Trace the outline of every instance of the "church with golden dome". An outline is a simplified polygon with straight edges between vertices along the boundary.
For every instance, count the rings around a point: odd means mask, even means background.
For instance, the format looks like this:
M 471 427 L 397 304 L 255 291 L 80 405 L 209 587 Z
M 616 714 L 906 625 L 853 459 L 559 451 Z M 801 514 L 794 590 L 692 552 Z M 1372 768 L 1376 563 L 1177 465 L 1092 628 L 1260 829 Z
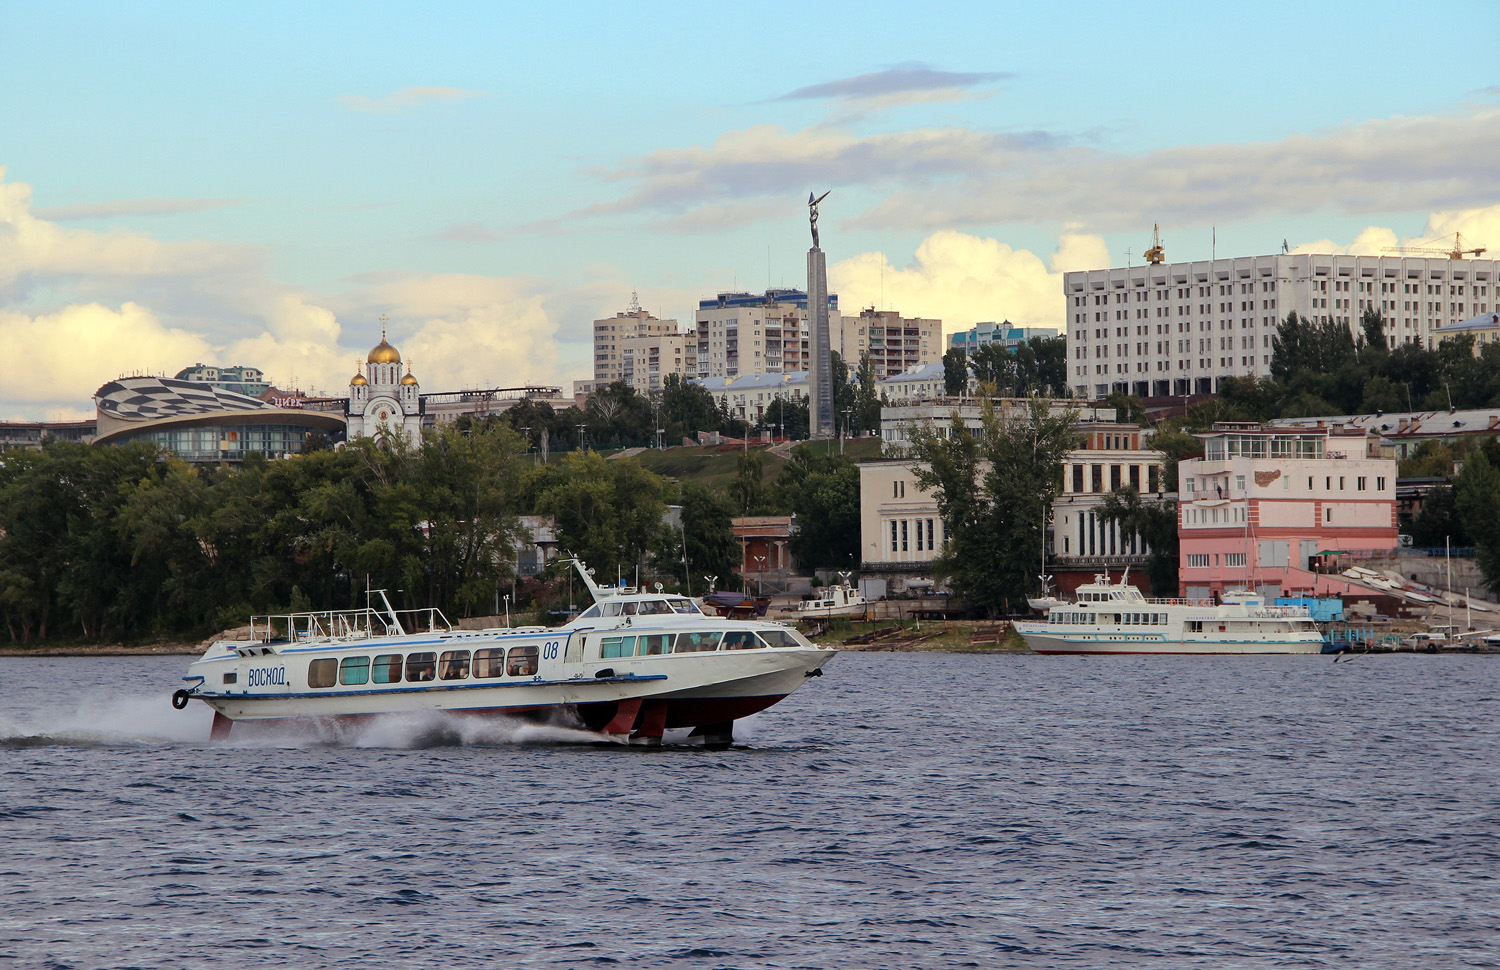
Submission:
M 347 435 L 350 440 L 360 437 L 386 439 L 401 436 L 410 444 L 420 444 L 421 438 L 422 408 L 418 381 L 411 373 L 408 363 L 406 374 L 402 375 L 402 360 L 399 351 L 387 342 L 383 317 L 381 342 L 368 352 L 363 373 L 356 373 L 350 382 L 347 417 Z

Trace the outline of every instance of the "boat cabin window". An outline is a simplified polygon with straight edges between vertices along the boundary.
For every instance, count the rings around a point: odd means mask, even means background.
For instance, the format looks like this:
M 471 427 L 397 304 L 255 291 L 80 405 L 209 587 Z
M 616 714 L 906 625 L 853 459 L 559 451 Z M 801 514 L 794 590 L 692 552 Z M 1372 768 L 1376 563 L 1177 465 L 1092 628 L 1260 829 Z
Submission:
M 596 605 L 580 614 L 579 619 L 596 618 L 601 615 L 600 606 Z
M 768 631 L 760 631 L 757 636 L 769 646 L 776 647 L 793 647 L 799 645 L 796 639 L 788 632 L 779 630 L 772 630 Z
M 598 605 L 603 617 L 612 617 L 621 615 L 624 604 L 617 602 L 608 602 Z
M 1186 623 L 1187 632 L 1199 633 L 1203 632 L 1203 625 L 1202 621 L 1191 620 Z
M 717 649 L 721 634 L 716 632 L 710 633 L 682 633 L 677 635 L 674 653 L 680 653 L 713 651 Z
M 680 614 L 703 615 L 696 605 L 690 599 L 682 598 L 675 598 L 668 601 L 669 604 L 674 612 Z
M 501 648 L 485 648 L 474 651 L 472 664 L 473 674 L 475 678 L 496 678 L 505 675 L 505 650 Z
M 669 614 L 673 612 L 672 608 L 669 606 L 665 600 L 652 600 L 640 603 L 637 612 L 641 615 L 654 615 Z
M 731 631 L 724 635 L 722 649 L 753 649 L 760 648 L 761 644 L 756 640 L 754 633 L 747 631 Z
M 643 635 L 638 638 L 638 655 L 645 656 L 651 656 L 671 653 L 672 635 L 668 634 L 658 634 L 656 635 Z
M 399 683 L 402 679 L 402 670 L 403 658 L 401 654 L 387 654 L 374 657 L 373 674 L 373 682 L 377 684 Z
M 406 655 L 405 677 L 408 682 L 422 682 L 434 680 L 437 655 L 433 652 L 419 652 Z
M 439 677 L 444 680 L 459 680 L 468 678 L 470 666 L 470 652 L 466 650 L 444 651 L 440 657 L 439 668 Z
M 312 660 L 309 666 L 308 681 L 310 688 L 321 688 L 332 687 L 336 683 L 339 663 L 336 658 Z
M 340 667 L 340 684 L 345 685 L 366 685 L 369 681 L 370 657 L 350 657 L 343 660 Z
M 512 647 L 509 651 L 508 662 L 508 672 L 510 676 L 532 676 L 537 673 L 539 651 L 537 645 Z
M 601 640 L 601 658 L 608 659 L 634 656 L 636 636 L 616 636 L 614 637 L 606 637 Z

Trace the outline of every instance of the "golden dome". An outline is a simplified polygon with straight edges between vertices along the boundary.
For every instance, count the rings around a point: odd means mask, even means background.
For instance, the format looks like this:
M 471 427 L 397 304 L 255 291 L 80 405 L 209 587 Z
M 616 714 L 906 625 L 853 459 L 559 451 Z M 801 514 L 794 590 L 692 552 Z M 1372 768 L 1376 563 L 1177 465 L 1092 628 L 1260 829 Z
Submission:
M 350 381 L 351 386 L 366 386 L 368 382 L 364 376 L 357 373 Z
M 370 351 L 366 360 L 371 363 L 400 363 L 401 359 L 399 352 L 384 339 Z
M 418 384 L 417 379 L 409 372 L 401 379 L 400 384 L 408 386 L 413 386 Z
M 382 341 L 370 351 L 367 357 L 368 363 L 401 363 L 401 358 L 399 352 L 387 342 L 385 330 L 385 318 L 382 316 Z

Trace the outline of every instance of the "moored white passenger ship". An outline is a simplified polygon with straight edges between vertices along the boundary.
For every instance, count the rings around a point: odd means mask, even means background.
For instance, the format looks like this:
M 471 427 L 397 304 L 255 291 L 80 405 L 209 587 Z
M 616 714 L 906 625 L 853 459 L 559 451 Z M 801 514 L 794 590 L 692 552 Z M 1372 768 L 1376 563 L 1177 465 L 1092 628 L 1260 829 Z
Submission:
M 1127 574 L 1112 584 L 1107 574 L 1096 576 L 1095 583 L 1079 586 L 1074 602 L 1052 605 L 1044 622 L 1016 623 L 1016 630 L 1035 653 L 1314 654 L 1322 651 L 1323 636 L 1305 608 L 1268 605 L 1261 594 L 1244 591 L 1227 591 L 1219 603 L 1172 598 L 1148 598 L 1126 583 Z
M 217 641 L 189 668 L 188 687 L 173 695 L 179 710 L 196 697 L 214 709 L 213 738 L 227 738 L 234 722 L 309 719 L 336 723 L 379 716 L 428 712 L 506 716 L 568 724 L 634 743 L 660 743 L 666 729 L 691 728 L 690 740 L 721 747 L 733 742 L 733 722 L 775 704 L 821 671 L 836 651 L 814 645 L 793 629 L 771 621 L 729 619 L 705 615 L 691 598 L 627 587 L 601 587 L 574 561 L 596 602 L 572 621 L 558 628 L 532 627 L 454 630 L 437 610 L 395 611 L 380 593 L 385 608 L 254 617 L 249 639 Z

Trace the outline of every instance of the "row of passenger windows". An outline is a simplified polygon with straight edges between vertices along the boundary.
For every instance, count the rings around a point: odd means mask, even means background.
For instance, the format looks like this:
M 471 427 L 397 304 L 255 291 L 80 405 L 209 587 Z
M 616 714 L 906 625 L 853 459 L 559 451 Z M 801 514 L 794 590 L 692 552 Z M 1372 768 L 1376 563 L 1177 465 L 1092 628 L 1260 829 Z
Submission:
M 538 672 L 538 646 L 520 646 L 509 648 L 485 648 L 473 651 L 460 650 L 377 655 L 373 657 L 326 658 L 312 661 L 309 667 L 309 687 L 316 688 L 409 682 L 422 683 L 437 680 L 493 679 L 506 676 L 529 677 Z M 604 659 L 737 649 L 799 646 L 795 638 L 781 629 L 753 633 L 748 631 L 610 636 L 601 640 L 600 655 Z
M 675 653 L 705 652 L 721 649 L 753 649 L 767 647 L 793 647 L 799 644 L 787 631 L 771 630 L 757 633 L 747 631 L 664 634 L 652 634 L 633 636 L 608 636 L 601 641 L 600 658 L 607 659 Z
M 367 656 L 339 659 L 329 658 L 314 660 L 309 664 L 309 687 L 356 686 L 368 684 L 395 684 L 403 681 L 417 683 L 440 680 L 491 679 L 506 676 L 533 676 L 538 668 L 539 648 L 533 645 L 505 648 L 483 648 L 472 652 L 465 650 L 376 655 L 373 659 Z
M 1048 616 L 1050 624 L 1096 625 L 1102 622 L 1110 622 L 1128 625 L 1165 625 L 1168 621 L 1167 614 L 1147 613 L 1125 613 L 1121 614 L 1105 613 L 1099 614 L 1083 612 L 1066 612 L 1052 609 Z

